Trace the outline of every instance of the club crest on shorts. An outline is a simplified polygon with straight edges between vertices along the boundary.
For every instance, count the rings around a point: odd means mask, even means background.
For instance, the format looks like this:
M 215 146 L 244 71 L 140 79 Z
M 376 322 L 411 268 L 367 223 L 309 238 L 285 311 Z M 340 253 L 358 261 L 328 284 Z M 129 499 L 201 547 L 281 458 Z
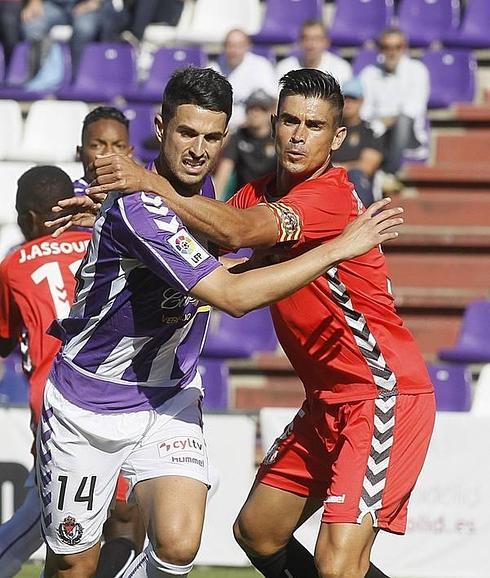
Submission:
M 71 545 L 75 545 L 79 543 L 82 537 L 83 533 L 83 529 L 80 523 L 76 522 L 75 518 L 71 516 L 68 516 L 64 518 L 63 522 L 59 524 L 57 532 L 60 540 L 67 544 Z

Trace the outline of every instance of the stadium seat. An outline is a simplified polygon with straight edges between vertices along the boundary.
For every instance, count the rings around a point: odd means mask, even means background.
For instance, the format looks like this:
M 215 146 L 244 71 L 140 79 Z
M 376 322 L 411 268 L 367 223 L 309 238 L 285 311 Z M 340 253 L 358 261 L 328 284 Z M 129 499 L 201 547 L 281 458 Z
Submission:
M 130 143 L 134 146 L 134 154 L 141 161 L 146 162 L 154 159 L 157 155 L 157 151 L 144 148 L 143 142 L 154 134 L 154 124 L 155 110 L 153 105 L 141 104 L 129 104 L 121 109 L 130 122 L 129 132 Z
M 2 161 L 0 164 L 0 181 L 2 184 L 2 202 L 0 205 L 0 228 L 8 225 L 17 223 L 17 215 L 15 207 L 16 200 L 17 184 L 18 179 L 26 170 L 32 166 L 32 163 Z
M 369 65 L 374 65 L 378 64 L 381 60 L 381 55 L 379 51 L 374 48 L 363 48 L 358 51 L 352 62 L 353 75 L 358 76 L 362 70 Z
M 23 125 L 21 108 L 18 102 L 14 100 L 0 100 L 0 124 L 1 128 L 0 135 L 0 159 L 2 160 L 7 157 L 9 150 L 17 148 L 19 146 L 22 135 L 22 131 Z
M 260 27 L 260 0 L 215 0 L 196 0 L 191 22 L 187 28 L 177 27 L 175 37 L 175 42 L 210 43 L 221 43 L 230 29 L 239 28 L 249 34 L 255 33 Z
M 78 71 L 73 83 L 57 92 L 58 98 L 66 100 L 82 100 L 88 102 L 107 102 L 121 95 L 131 87 L 136 87 L 136 67 L 132 48 L 129 44 L 121 43 L 89 43 L 84 47 Z
M 0 44 L 0 83 L 3 83 L 5 78 L 5 59 L 3 46 L 4 45 Z
M 446 46 L 476 49 L 481 48 L 490 48 L 490 2 L 487 0 L 468 0 L 466 9 L 460 29 L 454 32 L 444 35 L 443 41 Z
M 45 100 L 33 102 L 30 108 L 25 124 L 24 132 L 20 145 L 8 154 L 9 160 L 21 160 L 52 163 L 75 160 L 76 147 L 79 143 L 82 123 L 89 110 L 88 104 L 81 102 L 68 102 Z
M 0 380 L 0 403 L 3 405 L 27 405 L 28 401 L 28 383 L 22 369 L 22 363 L 20 353 L 16 350 L 5 359 L 1 363 L 0 371 L 1 375 Z
M 199 371 L 201 375 L 205 393 L 203 403 L 204 408 L 210 410 L 224 410 L 228 408 L 229 386 L 228 382 L 229 372 L 227 364 L 223 359 L 218 359 L 200 358 L 199 363 Z
M 422 62 L 427 66 L 430 76 L 430 89 L 429 108 L 445 108 L 457 102 L 472 102 L 475 95 L 475 84 L 477 69 L 477 64 L 469 51 L 461 50 L 429 50 L 422 56 Z
M 421 47 L 430 45 L 433 42 L 442 39 L 443 36 L 457 30 L 460 22 L 460 9 L 458 1 L 450 0 L 401 0 L 399 7 L 398 22 L 399 28 L 404 31 L 408 38 L 411 47 Z
M 292 43 L 296 42 L 301 27 L 304 21 L 312 19 L 322 20 L 322 4 L 321 0 L 266 0 L 266 10 L 264 20 L 260 31 L 252 37 L 252 41 L 257 44 L 271 44 Z
M 435 388 L 436 404 L 437 411 L 469 411 L 471 406 L 471 372 L 465 365 L 459 364 L 447 364 L 432 364 L 428 365 L 428 371 Z
M 11 99 L 21 101 L 35 101 L 52 95 L 58 90 L 63 88 L 69 84 L 72 72 L 71 65 L 71 54 L 68 44 L 62 43 L 52 47 L 52 51 L 57 50 L 55 57 L 57 62 L 62 58 L 62 70 L 60 65 L 59 73 L 56 74 L 56 86 L 48 89 L 28 88 L 23 87 L 28 77 L 28 47 L 26 43 L 18 43 L 15 48 L 8 68 L 4 85 L 0 86 L 0 98 L 5 99 Z
M 268 307 L 247 313 L 244 317 L 238 319 L 216 310 L 212 311 L 210 324 L 203 351 L 203 357 L 224 358 L 248 358 L 257 352 L 274 351 L 277 347 L 277 340 Z
M 184 4 L 179 21 L 175 27 L 164 23 L 153 23 L 146 26 L 143 37 L 143 44 L 148 44 L 155 47 L 166 46 L 175 41 L 178 32 L 189 28 L 191 22 L 194 9 L 194 0 L 183 0 Z
M 465 311 L 464 317 L 457 344 L 451 349 L 444 349 L 439 352 L 439 357 L 443 360 L 464 363 L 490 363 L 490 300 L 478 300 L 469 304 Z
M 483 367 L 479 375 L 474 394 L 471 410 L 472 415 L 479 416 L 490 416 L 490 364 L 483 365 Z
M 153 62 L 151 66 L 147 80 L 140 85 L 129 89 L 123 92 L 124 99 L 131 102 L 160 103 L 165 85 L 173 72 L 178 69 L 191 65 L 198 67 L 204 66 L 206 61 L 206 57 L 202 49 L 197 47 L 176 47 L 168 48 L 164 47 L 159 49 L 155 52 Z
M 333 44 L 339 46 L 356 46 L 361 45 L 368 40 L 378 37 L 381 31 L 390 25 L 393 17 L 393 0 L 337 0 L 334 18 L 330 30 L 330 37 Z

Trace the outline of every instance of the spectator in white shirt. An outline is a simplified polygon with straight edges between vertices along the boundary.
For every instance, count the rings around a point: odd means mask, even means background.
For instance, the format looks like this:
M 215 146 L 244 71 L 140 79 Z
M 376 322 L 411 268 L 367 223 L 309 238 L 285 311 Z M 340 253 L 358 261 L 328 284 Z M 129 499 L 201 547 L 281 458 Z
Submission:
M 270 61 L 266 58 L 250 51 L 251 47 L 250 40 L 246 33 L 239 29 L 233 29 L 227 35 L 224 42 L 224 52 L 212 66 L 219 72 L 225 76 L 232 86 L 233 92 L 233 113 L 229 125 L 230 129 L 234 129 L 243 124 L 245 117 L 245 101 L 254 91 L 261 89 L 271 97 L 276 98 L 278 88 L 274 69 Z
M 299 48 L 299 53 L 286 58 L 279 62 L 276 69 L 279 78 L 290 71 L 301 68 L 310 68 L 317 69 L 330 74 L 338 81 L 341 86 L 352 77 L 352 69 L 350 64 L 345 60 L 339 56 L 329 51 L 330 45 L 330 40 L 326 30 L 322 22 L 317 20 L 306 20 L 302 26 L 298 42 Z
M 424 64 L 407 56 L 408 45 L 405 35 L 398 29 L 392 28 L 384 31 L 378 41 L 382 57 L 380 64 L 366 66 L 360 75 L 364 91 L 364 102 L 360 116 L 369 123 L 376 135 L 384 135 L 385 149 L 383 168 L 390 173 L 395 173 L 400 168 L 403 156 L 408 154 L 416 159 L 417 152 L 427 148 L 428 138 L 426 127 L 426 119 L 429 94 L 429 73 Z

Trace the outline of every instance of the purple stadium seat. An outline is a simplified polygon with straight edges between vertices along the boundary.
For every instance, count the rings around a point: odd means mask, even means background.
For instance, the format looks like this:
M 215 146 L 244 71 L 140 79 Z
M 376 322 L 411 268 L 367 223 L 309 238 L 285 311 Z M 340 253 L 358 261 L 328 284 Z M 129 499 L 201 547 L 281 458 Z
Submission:
M 377 49 L 373 48 L 361 48 L 354 58 L 352 63 L 353 73 L 357 77 L 364 68 L 369 65 L 375 65 L 380 62 L 381 57 L 380 53 Z
M 490 363 L 490 300 L 478 300 L 469 304 L 466 308 L 462 325 L 457 344 L 451 349 L 445 349 L 439 352 L 439 357 L 444 360 L 465 363 Z
M 223 409 L 227 409 L 229 396 L 228 385 L 229 370 L 226 361 L 222 359 L 214 359 L 200 358 L 199 363 L 199 371 L 201 375 L 205 393 L 203 403 L 204 408 L 210 410 Z
M 173 72 L 178 69 L 191 65 L 201 67 L 205 65 L 205 55 L 202 49 L 196 45 L 192 47 L 183 47 L 161 48 L 156 51 L 152 65 L 149 74 L 148 79 L 140 85 L 124 91 L 123 95 L 127 101 L 136 102 L 145 102 L 160 103 L 165 85 Z
M 121 95 L 131 87 L 136 85 L 136 70 L 132 47 L 126 43 L 88 43 L 84 49 L 81 58 L 80 65 L 73 84 L 57 92 L 58 98 L 68 100 L 81 100 L 89 102 L 107 102 Z
M 268 59 L 274 66 L 277 64 L 277 60 L 276 55 L 274 50 L 271 46 L 263 45 L 254 45 L 251 50 L 253 53 Z
M 481 48 L 490 48 L 490 2 L 487 0 L 469 0 L 461 27 L 458 31 L 449 33 L 443 37 L 443 41 L 446 46 L 476 49 Z
M 203 357 L 224 358 L 247 358 L 257 352 L 268 351 L 274 351 L 277 346 L 277 340 L 268 307 L 247 313 L 244 317 L 237 319 L 218 311 L 213 311 L 203 352 Z
M 430 91 L 429 108 L 445 108 L 456 102 L 472 102 L 475 95 L 475 83 L 477 64 L 468 50 L 440 50 L 428 51 L 423 55 L 422 60 L 429 70 L 430 78 Z
M 3 46 L 4 45 L 0 44 L 0 83 L 3 83 L 5 78 L 5 58 Z
M 157 151 L 145 148 L 143 142 L 154 134 L 154 125 L 155 109 L 153 105 L 145 104 L 129 104 L 121 109 L 130 122 L 129 130 L 130 142 L 134 147 L 135 156 L 141 161 L 146 162 L 153 160 L 157 155 Z
M 428 367 L 429 374 L 434 385 L 436 400 L 436 407 L 437 411 L 469 411 L 471 407 L 471 372 L 465 365 L 459 364 L 430 364 Z
M 460 13 L 459 2 L 452 0 L 401 0 L 399 8 L 399 28 L 404 31 L 408 38 L 410 46 L 415 47 L 427 46 L 433 42 L 439 40 L 445 35 L 452 31 L 456 31 L 460 22 Z
M 28 400 L 29 384 L 23 372 L 20 352 L 16 350 L 0 363 L 4 366 L 0 368 L 2 374 L 0 381 L 0 403 L 5 404 L 24 405 L 28 405 Z
M 17 44 L 14 49 L 6 75 L 4 84 L 0 88 L 0 98 L 17 100 L 22 101 L 35 101 L 53 95 L 54 90 L 27 90 L 23 86 L 28 77 L 28 44 L 23 42 Z M 60 43 L 64 67 L 63 78 L 60 88 L 64 88 L 69 84 L 71 77 L 71 54 L 68 44 Z
M 334 19 L 330 29 L 330 37 L 334 45 L 341 46 L 356 46 L 361 45 L 366 41 L 370 39 L 377 38 L 381 31 L 390 25 L 393 15 L 393 0 L 337 0 Z
M 304 21 L 312 19 L 322 19 L 322 4 L 321 0 L 266 0 L 266 11 L 263 23 L 261 29 L 257 34 L 252 36 L 252 41 L 256 44 L 272 44 L 291 43 L 296 42 L 301 27 Z

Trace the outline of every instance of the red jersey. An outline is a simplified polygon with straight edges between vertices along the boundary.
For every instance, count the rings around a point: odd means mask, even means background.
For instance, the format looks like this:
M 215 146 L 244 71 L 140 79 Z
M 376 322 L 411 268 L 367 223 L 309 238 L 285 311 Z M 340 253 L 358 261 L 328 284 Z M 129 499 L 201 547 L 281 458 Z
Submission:
M 279 341 L 305 387 L 307 395 L 323 399 L 330 404 L 392 396 L 397 393 L 414 394 L 429 392 L 433 390 L 423 359 L 413 338 L 395 311 L 385 260 L 380 248 L 374 248 L 367 253 L 330 269 L 325 274 L 291 296 L 271 306 L 273 320 Z M 280 199 L 274 196 L 275 175 L 269 175 L 243 187 L 229 202 L 237 208 L 245 208 L 264 203 L 274 212 L 278 228 L 278 243 L 287 243 L 289 257 L 294 257 L 339 235 L 350 221 L 355 219 L 363 209 L 343 168 L 331 168 L 319 178 L 308 180 L 296 186 Z
M 27 337 L 27 356 L 24 361 L 24 367 L 30 382 L 30 403 L 32 415 L 32 427 L 37 426 L 42 405 L 43 391 L 52 363 L 60 347 L 60 341 L 46 334 L 47 329 L 55 318 L 68 317 L 75 290 L 75 281 L 74 276 L 85 254 L 91 233 L 76 231 L 67 231 L 57 238 L 46 236 L 25 243 L 8 255 L 0 265 L 0 337 L 6 339 Z

